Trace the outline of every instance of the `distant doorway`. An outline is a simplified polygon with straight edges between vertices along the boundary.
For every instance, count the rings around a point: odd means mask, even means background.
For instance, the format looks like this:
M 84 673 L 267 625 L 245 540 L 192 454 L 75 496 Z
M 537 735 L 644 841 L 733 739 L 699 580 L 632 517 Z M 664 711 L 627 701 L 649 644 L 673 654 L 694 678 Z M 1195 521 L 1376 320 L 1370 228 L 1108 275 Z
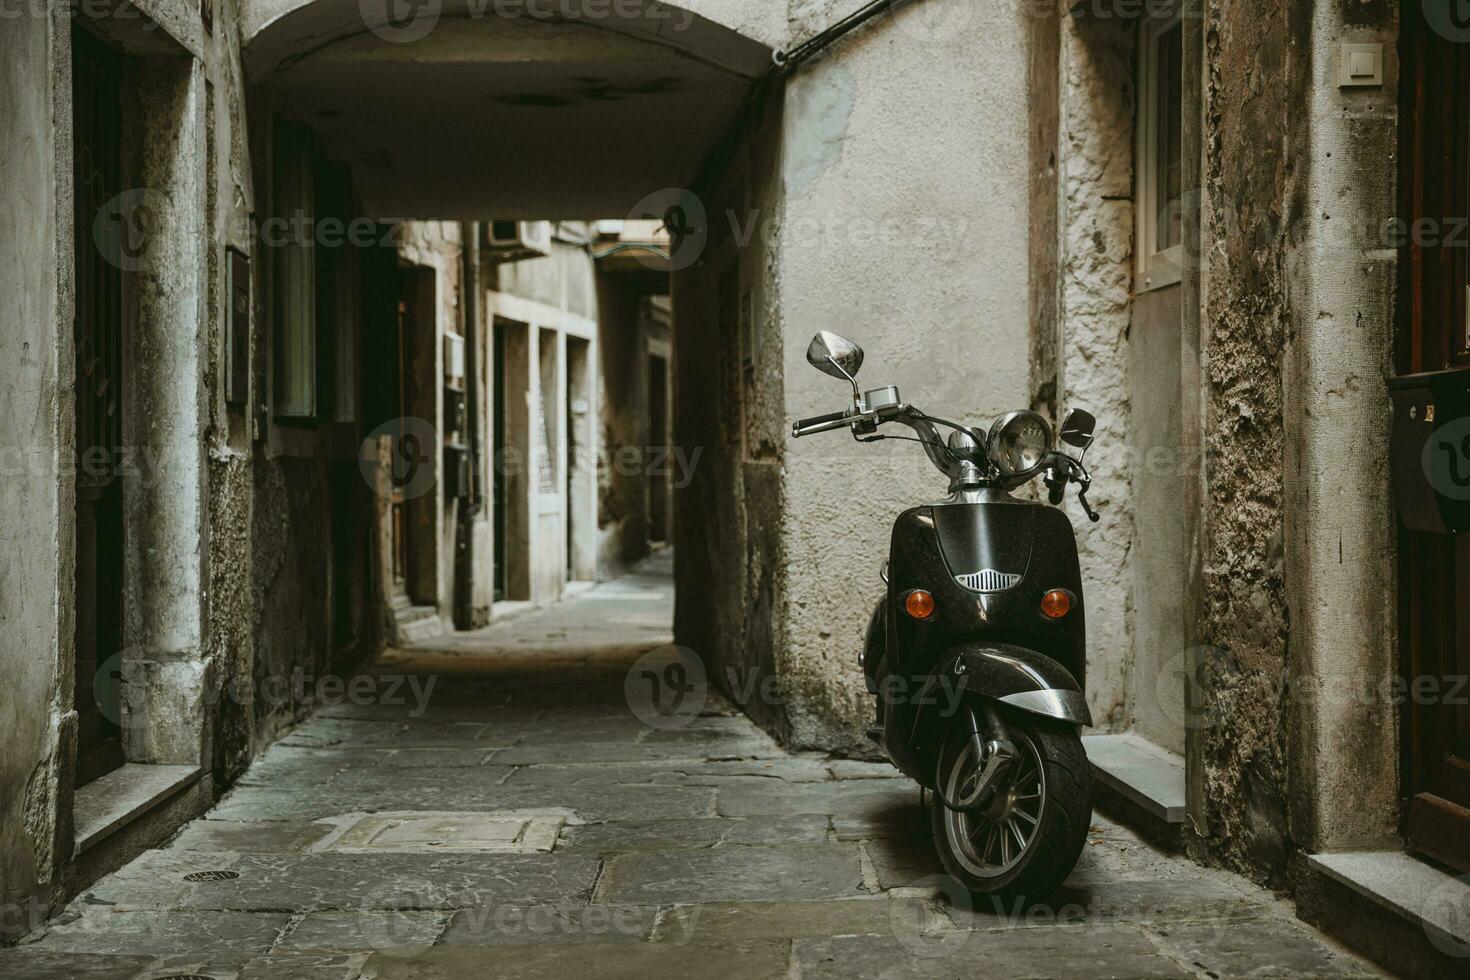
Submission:
M 645 459 L 665 459 L 664 465 L 648 467 L 648 535 L 650 543 L 659 544 L 667 543 L 670 538 L 669 515 L 671 499 L 671 468 L 667 461 L 667 454 L 672 442 L 668 406 L 669 389 L 668 376 L 668 357 L 651 353 L 648 359 L 647 400 L 649 445 Z
M 439 606 L 437 493 L 426 487 L 418 468 L 434 466 L 437 450 L 434 425 L 440 415 L 438 410 L 434 272 L 417 266 L 399 267 L 396 325 L 394 333 L 395 384 L 390 396 L 390 417 L 402 420 L 395 451 L 401 458 L 391 492 L 392 588 L 395 603 L 424 607 Z
M 566 413 L 567 431 L 565 468 L 566 480 L 566 573 L 568 581 L 587 582 L 596 579 L 596 506 L 597 490 L 595 417 L 591 365 L 591 341 L 568 334 L 566 338 Z
M 75 411 L 76 439 L 75 706 L 78 716 L 77 785 L 84 784 L 123 765 L 116 657 L 123 646 L 123 485 L 113 464 L 119 459 L 124 387 L 122 372 L 122 256 L 117 252 L 121 235 L 92 233 L 100 211 L 121 189 L 120 145 L 122 125 L 119 93 L 122 71 L 119 55 L 84 29 L 73 26 L 73 81 L 75 252 Z

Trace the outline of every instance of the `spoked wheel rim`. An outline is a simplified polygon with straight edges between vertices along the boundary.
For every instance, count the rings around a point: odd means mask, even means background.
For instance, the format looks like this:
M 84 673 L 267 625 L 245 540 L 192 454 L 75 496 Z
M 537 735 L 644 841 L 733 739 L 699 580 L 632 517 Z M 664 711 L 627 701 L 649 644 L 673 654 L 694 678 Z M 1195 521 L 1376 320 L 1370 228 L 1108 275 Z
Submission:
M 985 808 L 975 812 L 944 809 L 944 828 L 952 854 L 967 872 L 979 878 L 994 878 L 1007 874 L 1024 862 L 1038 840 L 1047 791 L 1045 770 L 1035 743 L 1026 732 L 1012 728 L 1011 734 L 1017 753 L 1010 776 Z M 951 800 L 964 799 L 978 778 L 984 760 L 976 761 L 973 744 L 967 739 L 964 749 L 957 755 L 944 778 L 945 797 Z

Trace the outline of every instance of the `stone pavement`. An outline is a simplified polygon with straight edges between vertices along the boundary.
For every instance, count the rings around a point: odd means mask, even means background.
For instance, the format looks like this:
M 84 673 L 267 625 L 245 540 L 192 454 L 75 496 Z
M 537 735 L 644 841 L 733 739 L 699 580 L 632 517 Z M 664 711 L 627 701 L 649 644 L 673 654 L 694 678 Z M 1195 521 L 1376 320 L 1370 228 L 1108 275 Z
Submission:
M 445 638 L 430 651 L 390 652 L 353 697 L 337 698 L 265 753 L 211 813 L 79 896 L 60 917 L 0 957 L 0 978 L 214 978 L 717 977 L 1331 977 L 1380 975 L 1294 918 L 1288 905 L 1236 877 L 1157 852 L 1126 830 L 1098 816 L 1078 868 L 1053 902 L 1036 907 L 971 907 L 940 874 L 920 825 L 917 789 L 887 766 L 788 753 L 714 696 L 692 711 L 649 714 L 650 674 L 629 669 L 641 652 L 669 641 L 671 587 L 666 558 L 551 610 L 529 612 L 477 634 Z

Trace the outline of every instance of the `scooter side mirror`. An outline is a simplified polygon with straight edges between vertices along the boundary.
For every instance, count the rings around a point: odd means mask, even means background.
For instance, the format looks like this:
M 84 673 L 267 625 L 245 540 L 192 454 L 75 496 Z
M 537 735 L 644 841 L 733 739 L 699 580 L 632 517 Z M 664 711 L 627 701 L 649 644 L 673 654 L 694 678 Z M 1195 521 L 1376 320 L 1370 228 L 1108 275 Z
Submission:
M 1088 412 L 1078 409 L 1071 409 L 1065 416 L 1059 434 L 1060 441 L 1068 445 L 1085 450 L 1093 443 L 1096 423 L 1095 417 Z
M 863 364 L 864 354 L 862 348 L 855 343 L 831 332 L 821 331 L 815 335 L 807 351 L 807 361 L 820 371 L 840 380 L 853 381 Z

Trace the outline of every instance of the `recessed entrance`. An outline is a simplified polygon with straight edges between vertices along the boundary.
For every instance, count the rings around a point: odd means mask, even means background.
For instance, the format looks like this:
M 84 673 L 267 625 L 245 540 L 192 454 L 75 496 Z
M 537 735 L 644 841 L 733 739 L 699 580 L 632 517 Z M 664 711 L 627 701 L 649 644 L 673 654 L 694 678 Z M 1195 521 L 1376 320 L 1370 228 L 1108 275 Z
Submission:
M 93 234 L 104 209 L 121 190 L 120 146 L 122 123 L 119 92 L 122 70 L 118 54 L 80 27 L 73 26 L 73 82 L 75 234 L 76 464 L 76 633 L 75 704 L 78 717 L 77 786 L 123 765 L 117 661 L 123 639 L 123 487 L 115 466 L 121 447 L 124 381 L 122 374 L 122 257 L 118 248 L 127 244 L 125 228 L 106 228 L 107 235 Z

